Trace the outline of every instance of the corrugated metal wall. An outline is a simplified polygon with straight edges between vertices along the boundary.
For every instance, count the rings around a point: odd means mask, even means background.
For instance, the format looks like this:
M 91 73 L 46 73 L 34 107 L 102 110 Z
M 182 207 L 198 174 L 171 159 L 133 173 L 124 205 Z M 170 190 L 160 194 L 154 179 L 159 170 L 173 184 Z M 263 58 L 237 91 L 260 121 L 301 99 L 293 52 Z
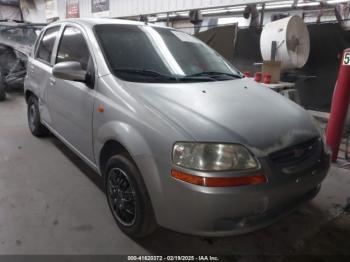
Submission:
M 281 0 L 109 0 L 110 8 L 109 17 L 118 17 L 137 16 L 143 14 L 147 14 L 162 13 L 176 11 L 196 9 L 203 9 L 213 7 L 217 7 L 237 5 L 242 5 L 251 3 L 274 2 Z M 42 10 L 42 7 L 45 8 L 44 0 L 26 0 L 21 0 L 22 4 L 31 3 L 34 9 L 28 10 L 24 12 L 30 12 L 26 16 L 29 21 L 35 21 L 46 22 L 48 17 L 45 17 L 45 10 Z M 79 0 L 80 17 L 92 17 L 91 6 L 92 8 L 92 0 Z M 56 0 L 57 4 L 57 12 L 60 19 L 66 18 L 66 0 Z M 22 5 L 23 7 L 28 5 Z M 40 8 L 40 14 L 38 11 Z
M 136 16 L 142 14 L 149 14 L 166 12 L 186 10 L 204 8 L 225 6 L 234 5 L 247 4 L 251 3 L 272 2 L 279 0 L 273 0 L 269 1 L 265 0 L 110 0 L 110 16 L 115 17 Z M 80 17 L 91 17 L 91 0 L 80 0 Z

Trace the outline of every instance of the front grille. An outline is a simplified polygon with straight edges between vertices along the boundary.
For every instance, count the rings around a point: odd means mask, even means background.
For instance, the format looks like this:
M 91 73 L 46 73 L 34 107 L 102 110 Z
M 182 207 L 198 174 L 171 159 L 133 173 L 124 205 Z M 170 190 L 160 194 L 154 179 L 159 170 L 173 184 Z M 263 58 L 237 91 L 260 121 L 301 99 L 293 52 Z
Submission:
M 270 160 L 279 165 L 286 166 L 291 166 L 299 163 L 304 161 L 308 159 L 318 152 L 320 152 L 319 150 L 322 145 L 322 141 L 318 138 L 314 138 L 305 142 L 295 145 L 279 151 L 273 153 L 269 155 Z

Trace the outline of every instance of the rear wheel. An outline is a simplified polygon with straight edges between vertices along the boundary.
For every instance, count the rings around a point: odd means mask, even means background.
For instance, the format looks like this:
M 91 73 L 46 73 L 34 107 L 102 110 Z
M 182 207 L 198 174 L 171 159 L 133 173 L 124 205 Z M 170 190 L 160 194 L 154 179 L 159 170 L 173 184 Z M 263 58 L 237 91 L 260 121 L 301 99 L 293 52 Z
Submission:
M 129 236 L 135 238 L 140 238 L 151 234 L 157 227 L 153 211 L 152 205 L 142 178 L 137 168 L 131 159 L 125 155 L 118 155 L 113 157 L 107 162 L 105 185 L 107 199 L 111 211 L 120 229 Z
M 49 132 L 46 127 L 41 124 L 40 119 L 40 115 L 37 98 L 33 96 L 30 96 L 28 100 L 28 105 L 27 112 L 28 122 L 29 128 L 32 134 L 37 137 L 41 137 L 47 135 L 48 135 Z
M 2 101 L 6 99 L 5 86 L 5 84 L 3 74 L 1 70 L 0 71 L 0 101 Z

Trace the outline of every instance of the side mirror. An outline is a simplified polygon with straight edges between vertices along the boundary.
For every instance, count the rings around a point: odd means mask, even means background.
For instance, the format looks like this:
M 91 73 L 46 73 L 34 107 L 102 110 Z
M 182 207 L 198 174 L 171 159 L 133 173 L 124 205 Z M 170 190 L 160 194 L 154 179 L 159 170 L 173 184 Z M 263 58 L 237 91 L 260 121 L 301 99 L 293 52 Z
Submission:
M 83 71 L 81 64 L 78 62 L 73 61 L 69 61 L 65 62 L 61 62 L 53 66 L 52 72 L 53 76 L 60 79 L 74 81 L 82 82 L 86 82 L 86 77 L 87 73 L 84 69 Z

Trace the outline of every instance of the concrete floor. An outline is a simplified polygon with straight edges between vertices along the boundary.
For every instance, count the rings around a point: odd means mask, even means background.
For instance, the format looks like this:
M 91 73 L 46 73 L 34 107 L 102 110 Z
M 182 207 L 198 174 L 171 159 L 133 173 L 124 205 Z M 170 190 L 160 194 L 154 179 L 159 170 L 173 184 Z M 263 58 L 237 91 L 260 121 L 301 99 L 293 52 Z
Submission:
M 213 254 L 232 255 L 237 258 L 245 254 L 266 255 L 307 254 L 350 254 L 350 171 L 333 167 L 327 178 L 319 195 L 311 202 L 305 205 L 269 228 L 248 235 L 215 239 L 208 239 L 183 235 L 161 229 L 147 239 L 137 242 L 126 237 L 117 227 L 108 209 L 98 176 L 55 138 L 37 139 L 30 134 L 26 122 L 26 106 L 22 95 L 11 94 L 6 102 L 0 102 L 0 254 Z

